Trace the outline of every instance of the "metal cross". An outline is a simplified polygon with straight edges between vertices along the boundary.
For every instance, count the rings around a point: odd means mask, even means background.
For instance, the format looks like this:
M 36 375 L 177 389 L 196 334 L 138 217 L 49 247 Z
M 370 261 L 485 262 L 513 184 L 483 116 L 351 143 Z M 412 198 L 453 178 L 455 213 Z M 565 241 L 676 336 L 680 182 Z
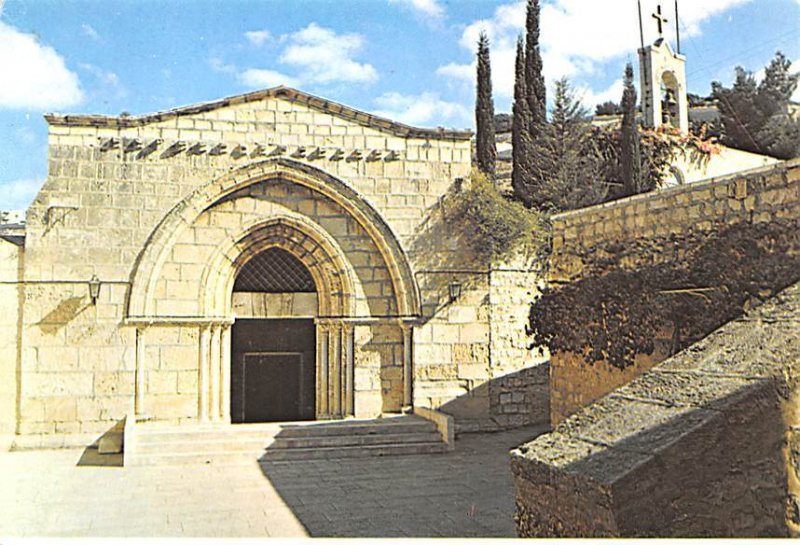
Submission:
M 668 19 L 662 15 L 662 9 L 660 4 L 658 4 L 656 13 L 651 16 L 657 20 L 658 27 L 659 37 L 663 37 L 663 27 L 664 23 L 668 22 Z

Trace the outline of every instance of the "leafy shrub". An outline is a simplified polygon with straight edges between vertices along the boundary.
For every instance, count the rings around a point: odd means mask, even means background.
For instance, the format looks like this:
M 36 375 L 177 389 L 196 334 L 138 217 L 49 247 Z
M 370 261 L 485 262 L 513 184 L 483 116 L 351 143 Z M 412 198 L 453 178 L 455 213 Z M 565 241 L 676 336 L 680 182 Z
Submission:
M 522 249 L 529 252 L 541 251 L 544 246 L 546 228 L 542 216 L 519 203 L 505 198 L 485 175 L 476 170 L 470 176 L 470 186 L 452 196 L 446 212 L 446 219 L 449 223 L 458 225 L 458 229 L 471 249 L 482 262 L 488 263 L 508 255 L 514 250 Z

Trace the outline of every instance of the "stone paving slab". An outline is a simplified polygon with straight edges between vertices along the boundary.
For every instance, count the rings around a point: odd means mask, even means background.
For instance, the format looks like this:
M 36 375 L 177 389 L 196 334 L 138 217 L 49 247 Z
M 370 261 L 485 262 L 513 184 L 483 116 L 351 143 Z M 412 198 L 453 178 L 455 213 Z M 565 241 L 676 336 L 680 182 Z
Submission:
M 390 457 L 219 465 L 191 465 L 163 467 L 123 467 L 84 465 L 119 461 L 112 457 L 98 457 L 90 451 L 73 450 L 0 452 L 0 536 L 83 537 L 298 537 L 514 537 L 514 492 L 507 451 L 545 431 L 541 428 L 527 427 L 507 432 L 471 434 L 458 438 L 454 452 Z

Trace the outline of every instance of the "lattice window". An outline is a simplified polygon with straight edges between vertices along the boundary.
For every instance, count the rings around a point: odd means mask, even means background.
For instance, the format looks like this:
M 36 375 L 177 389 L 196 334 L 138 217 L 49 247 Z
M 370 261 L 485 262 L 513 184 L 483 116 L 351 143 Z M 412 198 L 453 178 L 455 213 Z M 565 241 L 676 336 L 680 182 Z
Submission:
M 258 292 L 277 293 L 300 292 L 316 292 L 316 286 L 310 273 L 300 260 L 289 252 L 279 248 L 270 248 L 261 252 L 245 264 L 236 278 L 233 291 L 238 292 Z

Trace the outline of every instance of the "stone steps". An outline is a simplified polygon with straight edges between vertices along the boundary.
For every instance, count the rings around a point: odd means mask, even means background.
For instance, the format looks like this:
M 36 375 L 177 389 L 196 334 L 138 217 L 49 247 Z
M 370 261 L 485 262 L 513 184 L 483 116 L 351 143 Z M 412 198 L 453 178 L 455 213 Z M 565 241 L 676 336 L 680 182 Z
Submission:
M 164 465 L 209 463 L 224 464 L 265 461 L 313 460 L 349 457 L 380 456 L 442 452 L 448 450 L 434 423 L 416 416 L 403 415 L 363 421 L 351 420 L 331 422 L 314 422 L 267 424 L 168 426 L 156 424 L 137 424 L 132 431 L 133 436 L 126 442 L 125 465 Z

